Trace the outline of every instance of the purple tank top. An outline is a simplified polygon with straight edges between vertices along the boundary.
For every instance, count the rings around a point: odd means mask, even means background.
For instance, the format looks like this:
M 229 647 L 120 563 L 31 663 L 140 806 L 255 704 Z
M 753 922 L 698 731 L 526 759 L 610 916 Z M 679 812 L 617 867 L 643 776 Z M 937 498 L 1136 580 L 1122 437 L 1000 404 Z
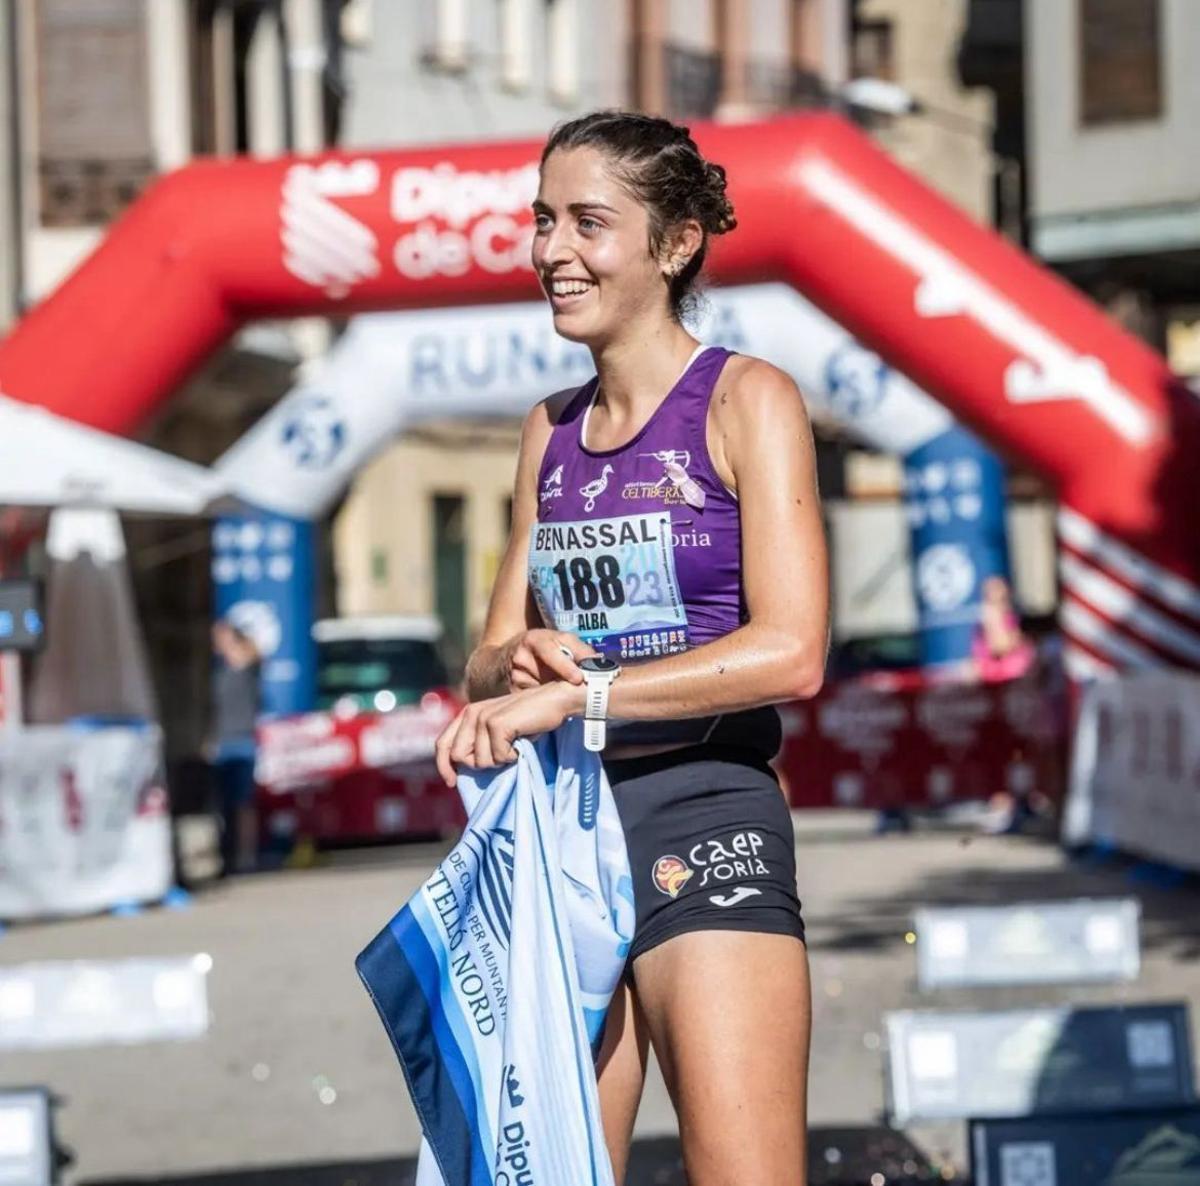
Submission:
M 701 348 L 641 431 L 620 448 L 601 451 L 584 446 L 587 419 L 599 381 L 594 377 L 573 396 L 553 430 L 538 475 L 539 507 L 529 553 L 529 580 L 543 620 L 551 627 L 575 633 L 603 653 L 625 662 L 674 654 L 731 632 L 746 620 L 741 578 L 739 505 L 713 468 L 706 441 L 707 413 L 713 390 L 730 352 L 720 347 Z

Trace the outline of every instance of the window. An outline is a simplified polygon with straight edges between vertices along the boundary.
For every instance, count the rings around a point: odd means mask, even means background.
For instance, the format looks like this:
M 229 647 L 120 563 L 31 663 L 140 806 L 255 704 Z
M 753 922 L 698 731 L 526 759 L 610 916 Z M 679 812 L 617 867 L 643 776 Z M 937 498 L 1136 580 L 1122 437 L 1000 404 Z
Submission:
M 892 24 L 888 21 L 855 21 L 852 48 L 852 76 L 894 80 L 894 53 Z
M 670 115 L 677 119 L 696 118 L 712 118 L 720 98 L 722 78 L 722 61 L 719 55 L 673 45 L 665 45 L 663 50 L 666 76 L 667 104 Z
M 1161 23 L 1159 0 L 1078 0 L 1080 51 L 1081 119 L 1084 126 L 1158 118 L 1162 113 Z
M 286 47 L 286 36 L 277 14 L 256 6 L 236 3 L 232 0 L 196 0 L 191 6 L 192 146 L 195 153 L 227 156 L 246 151 L 277 151 L 288 142 L 286 87 L 278 73 Z
M 106 223 L 132 201 L 155 172 L 150 128 L 145 16 L 140 0 L 103 0 L 82 7 L 72 0 L 43 0 L 34 9 L 39 49 L 36 108 L 41 224 L 48 226 L 80 226 Z
M 425 692 L 449 683 L 445 664 L 436 644 L 425 638 L 390 637 L 329 640 L 318 642 L 317 673 L 317 708 L 327 710 L 349 699 L 362 711 L 380 707 L 389 702 L 394 707 L 403 707 L 418 703 Z M 387 701 L 382 701 L 381 694 L 391 694 Z

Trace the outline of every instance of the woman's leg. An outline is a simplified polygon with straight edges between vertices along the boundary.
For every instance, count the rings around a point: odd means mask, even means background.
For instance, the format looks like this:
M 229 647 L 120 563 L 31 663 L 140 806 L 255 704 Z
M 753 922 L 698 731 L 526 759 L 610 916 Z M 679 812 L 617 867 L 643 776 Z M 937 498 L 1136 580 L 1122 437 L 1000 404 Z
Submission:
M 622 1186 L 626 1170 L 633 1130 L 643 1088 L 648 1054 L 648 1032 L 634 990 L 627 980 L 623 980 L 614 994 L 607 1016 L 605 1032 L 597 1067 L 601 1112 L 606 1141 L 617 1186 Z
M 806 947 L 799 939 L 787 935 L 709 930 L 680 934 L 640 956 L 633 966 L 636 991 L 662 1072 L 677 1109 L 685 1169 L 690 1186 L 803 1186 L 806 1181 L 806 1091 L 811 1015 L 811 1006 Z

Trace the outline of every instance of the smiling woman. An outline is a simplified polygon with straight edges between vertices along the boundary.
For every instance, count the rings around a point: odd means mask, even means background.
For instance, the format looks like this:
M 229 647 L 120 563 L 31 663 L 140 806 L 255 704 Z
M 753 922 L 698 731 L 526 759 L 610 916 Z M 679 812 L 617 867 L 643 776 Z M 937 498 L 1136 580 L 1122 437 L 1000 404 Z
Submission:
M 697 343 L 684 326 L 711 237 L 736 227 L 722 167 L 704 159 L 685 127 L 637 113 L 599 112 L 556 128 L 542 155 L 531 256 L 559 335 L 589 347 L 597 374 L 580 388 L 559 392 L 534 408 L 524 427 L 514 498 L 511 538 L 494 587 L 484 634 L 467 667 L 470 703 L 438 740 L 438 766 L 451 784 L 457 768 L 484 768 L 513 761 L 513 742 L 583 715 L 589 747 L 600 749 L 623 829 L 634 885 L 636 923 L 625 982 L 609 1012 L 598 1069 L 605 1133 L 618 1183 L 623 1177 L 651 1041 L 679 1113 L 686 1172 L 693 1186 L 750 1181 L 796 1186 L 805 1181 L 805 1118 L 810 1002 L 790 813 L 768 763 L 780 745 L 779 701 L 813 695 L 820 686 L 827 635 L 826 563 L 811 437 L 801 397 L 791 380 L 766 362 Z
M 702 158 L 686 131 L 657 118 L 629 113 L 602 113 L 559 126 L 542 152 L 540 193 L 533 206 L 535 218 L 533 261 L 556 316 L 583 308 L 581 297 L 596 294 L 606 279 L 622 278 L 626 288 L 645 281 L 664 264 L 670 310 L 678 321 L 688 312 L 707 251 L 708 237 L 732 231 L 737 223 L 725 190 L 725 169 Z M 572 257 L 546 251 L 549 243 L 563 244 L 566 237 L 553 235 L 565 223 L 571 232 Z M 621 247 L 633 247 L 644 268 L 633 271 Z M 641 245 L 627 231 L 645 223 L 645 239 Z M 570 339 L 573 333 L 556 319 L 556 328 Z

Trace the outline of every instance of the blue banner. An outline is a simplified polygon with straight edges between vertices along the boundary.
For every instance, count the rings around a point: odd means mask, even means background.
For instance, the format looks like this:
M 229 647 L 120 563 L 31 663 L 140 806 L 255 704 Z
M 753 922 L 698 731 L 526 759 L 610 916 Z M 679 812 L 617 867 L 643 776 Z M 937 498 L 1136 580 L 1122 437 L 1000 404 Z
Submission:
M 262 710 L 267 716 L 309 711 L 315 706 L 316 654 L 311 632 L 314 615 L 315 560 L 312 523 L 272 513 L 251 511 L 245 514 L 221 517 L 214 525 L 212 567 L 215 612 L 218 618 L 227 618 L 254 641 L 262 658 Z
M 972 639 L 979 626 L 982 585 L 987 578 L 997 576 L 1010 581 L 1005 517 L 1004 468 L 999 458 L 968 430 L 956 425 L 909 453 L 904 459 L 906 511 L 910 525 L 915 596 L 918 609 L 922 666 L 930 666 L 966 660 L 970 655 Z

